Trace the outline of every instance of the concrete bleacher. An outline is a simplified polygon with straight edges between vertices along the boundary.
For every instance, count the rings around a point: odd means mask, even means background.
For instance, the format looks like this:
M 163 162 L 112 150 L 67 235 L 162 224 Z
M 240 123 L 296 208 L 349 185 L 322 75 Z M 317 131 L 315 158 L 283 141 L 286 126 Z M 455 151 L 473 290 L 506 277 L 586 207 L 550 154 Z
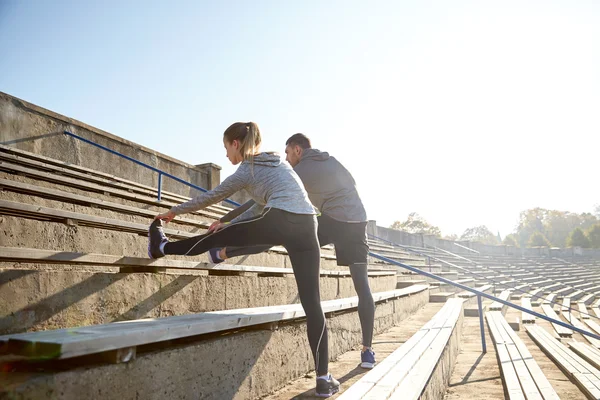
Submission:
M 148 259 L 146 253 L 148 223 L 157 214 L 190 197 L 174 191 L 163 191 L 161 201 L 157 201 L 155 186 L 137 181 L 141 174 L 119 176 L 0 144 L 0 367 L 11 372 L 0 376 L 0 398 L 218 398 L 257 399 L 293 384 L 314 368 L 306 340 L 304 314 L 298 303 L 297 290 L 285 248 L 276 247 L 262 254 L 232 260 L 218 266 L 208 264 L 205 256 Z M 343 389 L 338 398 L 445 398 L 462 386 L 467 392 L 461 398 L 488 398 L 485 393 L 471 392 L 473 385 L 484 385 L 499 375 L 507 398 L 559 398 L 542 369 L 544 360 L 534 359 L 500 311 L 487 311 L 487 330 L 495 345 L 487 347 L 497 365 L 478 369 L 479 353 L 468 366 L 463 353 L 472 352 L 477 340 L 464 341 L 463 338 L 478 331 L 475 294 L 372 258 L 369 260 L 369 282 L 378 308 L 376 308 L 375 334 L 379 334 L 393 327 L 404 329 L 403 321 L 418 316 L 427 307 L 442 307 L 431 319 L 422 321 L 387 358 L 378 356 L 378 366 L 367 374 L 354 364 L 336 365 Z M 401 247 L 370 239 L 371 251 L 505 300 L 521 300 L 528 310 L 538 307 L 542 293 L 549 301 L 577 302 L 577 311 L 560 313 L 578 326 L 597 333 L 600 328 L 594 315 L 600 316 L 600 264 L 592 258 L 567 260 L 470 251 L 457 245 L 455 251 L 412 243 Z M 330 358 L 333 360 L 359 347 L 361 337 L 356 298 L 348 268 L 336 266 L 334 248 L 328 246 L 321 250 L 321 294 L 330 329 Z M 165 228 L 171 238 L 185 238 L 205 232 L 210 224 L 230 209 L 220 204 L 177 218 Z M 571 343 L 571 352 L 598 369 L 597 344 Z M 595 371 L 569 372 L 559 379 L 572 380 L 576 373 L 582 390 L 578 394 L 594 395 Z M 544 343 L 566 360 L 579 362 L 543 337 Z M 485 299 L 483 310 L 508 309 Z M 469 382 L 471 375 L 489 373 L 490 380 Z M 525 313 L 521 316 L 528 328 L 539 325 Z M 466 333 L 463 326 L 465 320 L 477 326 Z M 582 320 L 587 309 L 593 317 Z M 301 392 L 300 398 L 310 396 L 310 392 Z
M 307 346 L 294 331 L 303 324 L 295 282 L 284 248 L 274 248 L 266 253 L 214 266 L 207 263 L 205 256 L 189 258 L 177 257 L 149 260 L 146 254 L 148 225 L 151 217 L 188 198 L 164 191 L 161 203 L 156 200 L 155 189 L 25 152 L 3 147 L 0 152 L 0 206 L 4 239 L 0 251 L 0 296 L 5 299 L 0 306 L 3 361 L 38 363 L 49 357 L 56 361 L 66 358 L 93 359 L 92 363 L 127 361 L 133 371 L 154 358 L 147 350 L 160 348 L 160 358 L 178 351 L 170 344 L 179 345 L 190 337 L 194 337 L 193 348 L 208 348 L 203 337 L 221 332 L 251 331 L 272 332 L 273 323 L 286 325 L 276 333 L 286 340 L 300 340 L 299 360 L 290 357 L 291 368 L 284 368 L 266 385 L 250 390 L 251 396 L 260 396 L 311 369 Z M 334 326 L 337 319 L 347 325 L 343 342 L 331 333 L 333 357 L 361 341 L 357 325 L 355 293 L 348 269 L 336 265 L 332 247 L 322 250 L 321 294 Z M 377 304 L 376 332 L 388 328 L 419 308 L 428 301 L 428 285 L 414 285 L 397 291 L 396 268 L 380 264 L 370 266 L 369 277 Z M 172 238 L 190 237 L 204 232 L 210 223 L 228 211 L 225 207 L 215 206 L 206 210 L 176 218 L 164 231 Z M 60 376 L 73 393 L 93 389 L 97 383 L 81 369 L 70 369 Z M 28 393 L 51 387 L 56 374 L 46 373 L 34 380 L 4 383 L 3 388 L 18 387 Z M 112 386 L 107 380 L 132 379 L 126 376 L 116 379 L 120 367 L 107 367 L 105 386 Z M 269 364 L 265 361 L 231 378 L 238 381 Z M 151 381 L 138 380 L 131 388 L 152 388 Z M 225 393 L 246 393 L 241 386 L 232 385 Z M 257 349 L 249 337 L 246 347 Z M 183 367 L 197 368 L 191 361 Z M 239 345 L 244 346 L 244 338 L 239 337 Z

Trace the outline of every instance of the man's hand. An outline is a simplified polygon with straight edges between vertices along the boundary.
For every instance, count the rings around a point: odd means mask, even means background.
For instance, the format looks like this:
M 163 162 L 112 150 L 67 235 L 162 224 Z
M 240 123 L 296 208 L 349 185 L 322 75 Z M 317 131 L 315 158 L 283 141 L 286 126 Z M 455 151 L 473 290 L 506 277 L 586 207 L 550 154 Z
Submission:
M 212 223 L 208 229 L 208 232 L 211 233 L 217 232 L 224 228 L 228 223 L 224 223 L 220 221 L 216 221 Z
M 169 211 L 166 213 L 160 214 L 155 217 L 154 219 L 160 219 L 165 221 L 165 223 L 168 223 L 174 219 L 176 215 L 173 212 Z

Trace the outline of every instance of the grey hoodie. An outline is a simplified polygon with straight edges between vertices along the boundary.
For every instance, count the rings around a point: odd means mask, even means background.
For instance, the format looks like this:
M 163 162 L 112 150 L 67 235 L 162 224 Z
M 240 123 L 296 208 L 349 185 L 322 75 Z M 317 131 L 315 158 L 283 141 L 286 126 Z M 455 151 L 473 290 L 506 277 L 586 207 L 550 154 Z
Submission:
M 300 162 L 293 168 L 302 181 L 312 203 L 322 213 L 334 219 L 345 222 L 366 222 L 368 217 L 357 190 L 355 181 L 349 171 L 338 161 L 326 152 L 322 152 L 316 149 L 304 149 Z
M 231 222 L 236 222 L 251 218 L 262 213 L 263 209 L 271 207 L 298 214 L 317 214 L 311 204 L 301 180 L 288 163 L 282 161 L 279 155 L 271 153 L 261 153 L 255 157 L 252 164 L 247 161 L 243 161 L 234 174 L 225 179 L 218 187 L 182 204 L 174 207 L 170 210 L 177 215 L 199 210 L 223 200 L 240 190 L 246 190 L 254 202 L 252 206 L 236 217 Z
M 304 149 L 301 161 L 293 168 L 302 181 L 312 203 L 323 214 L 342 222 L 367 222 L 366 212 L 357 190 L 354 179 L 344 166 L 326 152 L 322 152 L 316 149 Z M 220 220 L 224 222 L 233 219 L 237 220 L 237 216 L 253 206 L 254 202 L 251 200 L 241 206 L 233 210 Z

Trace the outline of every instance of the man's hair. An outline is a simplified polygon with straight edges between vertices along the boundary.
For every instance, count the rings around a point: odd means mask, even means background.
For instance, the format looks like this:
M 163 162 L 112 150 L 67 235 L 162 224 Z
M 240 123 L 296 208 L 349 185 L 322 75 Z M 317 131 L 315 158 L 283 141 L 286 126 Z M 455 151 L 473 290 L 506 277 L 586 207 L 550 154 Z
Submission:
M 307 149 L 312 148 L 310 139 L 305 135 L 301 133 L 297 133 L 293 135 L 286 141 L 286 146 L 292 145 L 296 145 L 301 147 L 303 149 Z

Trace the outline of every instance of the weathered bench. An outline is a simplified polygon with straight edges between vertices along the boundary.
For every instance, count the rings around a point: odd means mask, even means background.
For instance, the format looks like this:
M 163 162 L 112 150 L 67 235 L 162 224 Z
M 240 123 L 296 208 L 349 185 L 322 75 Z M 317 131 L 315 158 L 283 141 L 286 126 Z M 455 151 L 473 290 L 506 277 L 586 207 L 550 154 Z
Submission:
M 524 312 L 522 312 L 522 323 L 525 324 L 534 324 L 536 320 L 536 317 L 528 313 Z M 534 310 L 532 309 L 531 298 L 529 297 L 522 297 L 521 302 L 521 306 L 529 310 Z
M 541 370 L 524 343 L 513 330 L 500 312 L 486 312 L 486 317 L 499 362 L 505 387 L 510 399 L 540 399 L 544 400 L 551 399 L 560 399 Z
M 455 298 L 447 301 L 440 311 L 424 326 L 400 347 L 386 358 L 338 397 L 339 400 L 370 399 L 400 399 L 404 400 L 419 399 L 447 346 L 453 346 L 451 338 L 455 330 L 460 330 L 462 323 L 461 317 L 463 300 Z M 443 363 L 445 379 L 449 379 L 450 375 L 448 371 L 452 368 L 453 359 Z M 429 398 L 438 398 L 439 394 L 431 397 Z
M 547 356 L 555 362 L 566 374 L 570 378 L 575 382 L 589 399 L 600 399 L 600 371 L 557 340 L 547 331 L 538 325 L 528 325 L 526 329 L 528 333 L 533 340 Z
M 135 353 L 136 346 L 199 335 L 303 318 L 305 314 L 301 304 L 285 305 L 218 311 L 162 318 L 136 320 L 83 327 L 16 334 L 3 336 L 0 345 L 4 352 L 13 356 L 35 360 L 42 359 L 63 359 L 112 351 L 132 349 L 122 354 Z M 374 301 L 379 302 L 412 295 L 427 290 L 427 285 L 416 285 L 408 288 L 373 294 Z M 353 297 L 321 302 L 324 313 L 338 312 L 358 307 L 358 297 Z
M 488 310 L 491 311 L 500 311 L 504 314 L 506 312 L 507 306 L 502 303 L 495 301 L 489 306 Z M 511 294 L 511 290 L 505 290 L 497 297 L 502 300 L 507 301 L 509 300 Z
M 565 337 L 569 338 L 572 337 L 573 331 L 570 329 L 564 327 L 553 322 L 552 324 L 557 333 L 561 337 Z M 554 310 L 551 304 L 547 303 L 541 304 L 541 306 L 544 313 L 549 317 L 560 321 L 560 317 Z

